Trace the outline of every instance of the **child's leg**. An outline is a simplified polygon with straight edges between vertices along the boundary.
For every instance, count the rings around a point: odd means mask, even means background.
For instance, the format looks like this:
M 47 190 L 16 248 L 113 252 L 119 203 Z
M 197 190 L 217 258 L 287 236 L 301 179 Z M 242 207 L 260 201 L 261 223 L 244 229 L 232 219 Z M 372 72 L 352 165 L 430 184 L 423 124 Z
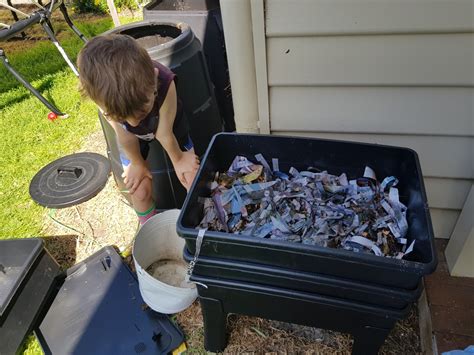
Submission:
M 155 204 L 152 198 L 152 180 L 148 178 L 144 178 L 136 190 L 132 195 L 131 193 L 132 204 L 138 216 L 141 225 L 143 224 L 150 218 L 156 214 Z
M 152 180 L 147 177 L 145 177 L 141 182 L 133 194 L 130 194 L 132 206 L 137 214 L 140 224 L 143 225 L 146 221 L 157 213 L 155 204 L 152 197 Z M 120 157 L 124 170 L 130 163 L 130 162 L 124 153 L 125 152 L 120 151 Z

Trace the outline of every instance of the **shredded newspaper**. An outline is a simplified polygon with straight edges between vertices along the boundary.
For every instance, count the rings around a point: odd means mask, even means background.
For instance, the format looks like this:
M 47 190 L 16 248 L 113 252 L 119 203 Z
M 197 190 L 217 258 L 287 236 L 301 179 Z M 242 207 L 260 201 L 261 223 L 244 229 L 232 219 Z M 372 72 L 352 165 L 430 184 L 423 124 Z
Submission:
M 414 240 L 409 244 L 407 236 L 408 226 L 406 215 L 407 207 L 400 202 L 397 177 L 389 176 L 379 182 L 374 171 L 370 167 L 366 167 L 363 176 L 349 181 L 345 173 L 338 176 L 312 168 L 302 171 L 292 168 L 286 173 L 280 171 L 278 159 L 273 158 L 270 165 L 260 153 L 254 157 L 258 163 L 254 163 L 242 156 L 236 156 L 227 172 L 217 173 L 211 185 L 211 197 L 199 199 L 203 203 L 204 217 L 197 228 L 278 240 L 335 248 L 340 248 L 356 252 L 372 253 L 376 255 L 401 259 L 413 250 Z

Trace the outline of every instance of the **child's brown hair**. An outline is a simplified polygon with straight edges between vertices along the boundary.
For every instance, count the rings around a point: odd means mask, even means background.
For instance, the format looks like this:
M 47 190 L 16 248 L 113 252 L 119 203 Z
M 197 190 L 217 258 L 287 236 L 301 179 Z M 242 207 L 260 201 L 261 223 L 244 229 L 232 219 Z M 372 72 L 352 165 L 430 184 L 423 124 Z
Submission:
M 83 47 L 78 56 L 78 66 L 80 75 L 81 91 L 97 103 L 105 112 L 108 118 L 119 121 L 129 117 L 146 114 L 144 107 L 148 106 L 155 97 L 151 96 L 156 91 L 156 77 L 152 61 L 147 51 L 136 42 L 132 37 L 125 35 L 105 35 L 93 38 Z

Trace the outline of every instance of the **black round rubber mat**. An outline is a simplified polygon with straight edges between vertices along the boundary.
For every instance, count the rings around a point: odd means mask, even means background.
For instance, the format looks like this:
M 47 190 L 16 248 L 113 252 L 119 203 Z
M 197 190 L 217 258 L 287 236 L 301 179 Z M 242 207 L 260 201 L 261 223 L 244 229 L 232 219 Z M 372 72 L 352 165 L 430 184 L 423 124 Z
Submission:
M 30 184 L 29 192 L 33 200 L 43 206 L 53 208 L 63 208 L 72 206 L 86 201 L 97 195 L 106 184 L 111 168 L 109 160 L 105 157 L 99 154 L 93 153 L 76 153 L 59 159 L 52 162 L 41 169 L 33 178 Z

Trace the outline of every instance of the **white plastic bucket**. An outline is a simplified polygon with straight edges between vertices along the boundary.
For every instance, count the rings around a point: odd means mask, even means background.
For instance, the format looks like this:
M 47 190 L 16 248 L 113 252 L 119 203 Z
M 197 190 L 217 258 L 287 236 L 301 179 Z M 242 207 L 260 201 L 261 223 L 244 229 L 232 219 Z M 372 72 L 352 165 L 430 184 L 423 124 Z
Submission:
M 154 216 L 147 221 L 141 228 L 135 238 L 133 248 L 133 257 L 138 277 L 139 287 L 141 295 L 148 306 L 154 310 L 161 313 L 170 314 L 179 312 L 187 308 L 193 303 L 197 296 L 197 291 L 195 285 L 186 283 L 185 279 L 186 275 L 186 265 L 183 260 L 182 255 L 185 243 L 183 239 L 178 236 L 176 232 L 176 224 L 180 211 L 178 210 L 170 210 Z M 153 277 L 147 270 L 153 263 L 169 260 L 183 263 L 172 270 L 174 275 L 184 287 L 173 286 Z M 173 268 L 175 264 L 169 264 L 166 270 L 170 271 L 170 267 Z

